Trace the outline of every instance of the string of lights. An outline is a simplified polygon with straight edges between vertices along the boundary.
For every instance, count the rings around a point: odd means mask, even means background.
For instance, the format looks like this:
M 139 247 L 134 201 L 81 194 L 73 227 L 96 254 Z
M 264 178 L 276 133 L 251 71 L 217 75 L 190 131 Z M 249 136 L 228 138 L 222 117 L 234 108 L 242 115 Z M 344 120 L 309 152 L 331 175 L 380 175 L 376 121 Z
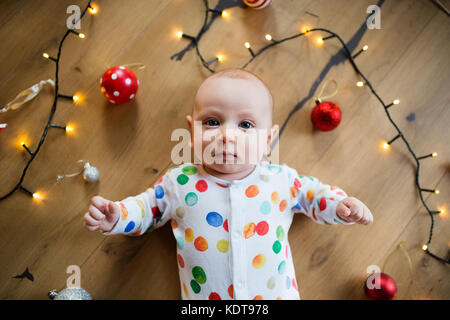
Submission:
M 326 33 L 325 37 L 320 36 L 316 39 L 317 45 L 322 45 L 327 41 L 331 39 L 337 39 L 341 45 L 348 60 L 357 74 L 361 79 L 356 84 L 357 87 L 368 87 L 384 109 L 386 116 L 397 132 L 396 136 L 390 140 L 382 144 L 383 149 L 388 150 L 393 142 L 400 138 L 403 141 L 416 163 L 415 182 L 422 204 L 429 214 L 431 221 L 428 240 L 422 247 L 423 251 L 439 261 L 450 264 L 450 259 L 441 257 L 431 252 L 429 248 L 432 240 L 434 225 L 434 215 L 444 213 L 444 208 L 437 210 L 430 210 L 423 197 L 423 192 L 429 192 L 439 194 L 439 190 L 423 188 L 420 183 L 420 161 L 432 157 L 436 157 L 438 153 L 434 152 L 423 156 L 417 156 L 402 132 L 390 115 L 389 108 L 400 103 L 400 100 L 396 99 L 388 104 L 385 103 L 370 82 L 357 66 L 355 60 L 359 55 L 368 50 L 368 45 L 363 46 L 356 54 L 352 55 L 346 44 L 339 35 L 327 29 L 321 28 L 304 28 L 300 33 L 278 40 L 273 39 L 270 34 L 266 34 L 265 39 L 271 42 L 256 52 L 253 50 L 249 42 L 245 42 L 244 45 L 250 53 L 251 57 L 242 67 L 243 70 L 253 61 L 265 51 L 270 48 L 287 41 L 292 40 L 315 32 Z M 199 43 L 201 38 L 206 31 L 206 27 L 209 20 L 211 14 L 224 17 L 228 16 L 229 12 L 210 8 L 207 0 L 203 0 L 205 7 L 204 23 L 197 35 L 197 36 L 188 35 L 181 31 L 176 32 L 178 38 L 185 38 L 193 42 L 198 56 L 203 66 L 212 73 L 216 71 L 210 67 L 213 62 L 221 63 L 224 59 L 223 55 L 217 55 L 214 59 L 207 61 L 200 52 L 199 47 Z M 282 134 L 290 118 L 298 109 L 294 108 L 289 114 L 281 127 L 279 137 Z
M 59 68 L 61 57 L 61 53 L 64 42 L 69 34 L 73 34 L 82 39 L 86 38 L 84 34 L 76 31 L 72 29 L 68 29 L 63 36 L 59 43 L 57 55 L 56 57 L 52 57 L 47 52 L 43 53 L 43 57 L 54 62 L 55 64 L 55 90 L 53 103 L 48 120 L 45 126 L 39 142 L 33 152 L 28 145 L 23 141 L 19 142 L 21 146 L 30 156 L 24 168 L 17 184 L 8 192 L 4 195 L 0 197 L 1 201 L 11 196 L 16 190 L 21 190 L 28 194 L 35 199 L 42 199 L 42 194 L 39 192 L 35 192 L 31 191 L 23 185 L 24 179 L 31 164 L 38 154 L 45 141 L 50 128 L 55 128 L 63 130 L 68 133 L 73 132 L 74 128 L 70 125 L 58 125 L 52 123 L 57 107 L 58 99 L 69 99 L 75 103 L 79 101 L 80 97 L 77 95 L 67 95 L 59 93 Z M 89 0 L 87 5 L 81 13 L 79 19 L 72 25 L 76 25 L 84 16 L 88 9 L 91 14 L 95 14 L 97 10 L 96 6 L 91 5 L 91 0 Z

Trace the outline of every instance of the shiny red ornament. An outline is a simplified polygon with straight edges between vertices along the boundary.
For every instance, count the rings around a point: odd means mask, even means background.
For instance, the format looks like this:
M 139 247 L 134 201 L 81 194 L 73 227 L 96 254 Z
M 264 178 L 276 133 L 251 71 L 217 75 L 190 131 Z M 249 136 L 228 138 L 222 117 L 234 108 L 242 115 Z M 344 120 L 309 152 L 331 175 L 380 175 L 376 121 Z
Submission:
M 366 295 L 369 299 L 378 300 L 390 300 L 395 299 L 397 292 L 397 287 L 394 280 L 388 275 L 384 273 L 374 273 L 367 278 L 364 285 L 364 290 Z
M 106 99 L 112 103 L 117 104 L 122 104 L 127 102 L 133 99 L 137 93 L 139 82 L 134 72 L 130 69 L 126 67 L 122 66 L 116 66 L 108 69 L 103 75 L 100 81 L 100 88 L 102 92 Z
M 340 108 L 335 103 L 327 101 L 323 101 L 317 100 L 316 105 L 313 109 L 311 115 L 311 119 L 313 124 L 316 129 L 323 131 L 329 131 L 335 129 L 339 125 L 342 116 Z

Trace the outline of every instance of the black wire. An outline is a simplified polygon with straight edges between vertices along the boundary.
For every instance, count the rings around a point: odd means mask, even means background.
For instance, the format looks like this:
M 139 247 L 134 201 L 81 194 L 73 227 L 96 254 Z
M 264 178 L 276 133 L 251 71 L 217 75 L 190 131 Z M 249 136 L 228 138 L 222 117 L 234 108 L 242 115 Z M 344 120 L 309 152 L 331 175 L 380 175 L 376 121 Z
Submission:
M 305 32 L 299 33 L 289 37 L 278 40 L 272 40 L 270 44 L 266 45 L 257 52 L 252 54 L 252 57 L 240 68 L 244 69 L 260 55 L 265 51 L 270 48 L 286 41 L 292 40 L 312 32 L 321 31 L 329 34 L 329 39 L 334 38 L 338 39 L 348 59 L 356 73 L 364 80 L 365 85 L 369 87 L 372 93 L 377 99 L 383 107 L 388 118 L 397 131 L 399 136 L 403 141 L 416 162 L 417 168 L 416 166 L 415 182 L 422 203 L 429 215 L 431 220 L 431 223 L 427 245 L 426 253 L 432 257 L 444 263 L 450 264 L 450 258 L 446 259 L 438 256 L 429 251 L 428 247 L 431 243 L 434 225 L 434 214 L 428 207 L 423 197 L 419 179 L 420 165 L 418 157 L 416 155 L 400 129 L 391 117 L 386 105 L 374 88 L 370 82 L 358 68 L 350 51 L 345 43 L 339 35 L 327 29 L 321 28 L 314 28 Z M 205 31 L 206 26 L 208 22 L 208 16 L 211 11 L 207 0 L 203 0 L 205 7 L 205 14 L 204 23 L 200 31 L 193 41 L 197 53 L 204 67 L 212 73 L 215 73 L 215 70 L 211 69 L 200 52 L 199 47 L 199 42 Z M 288 115 L 281 127 L 279 135 L 276 142 L 278 141 L 292 115 L 301 108 L 295 107 Z M 216 17 L 215 15 L 212 19 Z
M 66 38 L 71 31 L 69 28 L 65 33 L 60 42 L 58 48 L 58 54 L 55 63 L 56 66 L 55 71 L 55 92 L 53 104 L 50 113 L 48 120 L 35 151 L 32 152 L 31 156 L 26 164 L 24 168 L 21 176 L 18 183 L 6 194 L 0 197 L 0 201 L 5 199 L 9 197 L 17 190 L 21 188 L 26 174 L 30 165 L 37 155 L 41 147 L 44 143 L 53 118 L 56 111 L 58 99 L 59 87 L 59 62 L 60 62 L 62 46 Z M 84 9 L 79 18 L 74 24 L 78 23 L 83 17 L 90 6 L 92 0 L 89 0 L 88 5 Z

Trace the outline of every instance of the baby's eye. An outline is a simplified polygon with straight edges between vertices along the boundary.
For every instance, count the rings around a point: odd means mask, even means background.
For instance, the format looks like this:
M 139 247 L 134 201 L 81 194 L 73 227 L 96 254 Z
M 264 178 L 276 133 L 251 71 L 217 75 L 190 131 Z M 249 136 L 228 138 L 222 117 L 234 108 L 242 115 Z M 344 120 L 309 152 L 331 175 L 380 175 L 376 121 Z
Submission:
M 240 127 L 244 129 L 250 129 L 254 127 L 254 126 L 251 122 L 247 121 L 243 121 L 239 124 L 239 128 Z
M 208 125 L 206 126 L 214 127 L 219 126 L 219 124 L 218 120 L 214 119 L 209 119 L 204 122 L 204 124 Z

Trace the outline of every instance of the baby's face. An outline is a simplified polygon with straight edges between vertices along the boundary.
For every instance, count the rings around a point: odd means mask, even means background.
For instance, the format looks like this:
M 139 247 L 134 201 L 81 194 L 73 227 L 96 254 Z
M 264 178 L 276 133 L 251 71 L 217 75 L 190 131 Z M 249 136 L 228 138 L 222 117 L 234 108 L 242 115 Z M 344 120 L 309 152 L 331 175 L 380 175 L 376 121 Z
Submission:
M 246 170 L 261 160 L 264 154 L 268 154 L 270 149 L 270 143 L 277 131 L 278 126 L 272 126 L 272 100 L 266 88 L 258 80 L 248 79 L 241 79 L 222 77 L 207 79 L 200 87 L 197 93 L 192 117 L 186 117 L 191 128 L 191 134 L 193 138 L 194 152 L 198 159 L 202 160 L 203 165 L 221 173 L 236 173 Z

